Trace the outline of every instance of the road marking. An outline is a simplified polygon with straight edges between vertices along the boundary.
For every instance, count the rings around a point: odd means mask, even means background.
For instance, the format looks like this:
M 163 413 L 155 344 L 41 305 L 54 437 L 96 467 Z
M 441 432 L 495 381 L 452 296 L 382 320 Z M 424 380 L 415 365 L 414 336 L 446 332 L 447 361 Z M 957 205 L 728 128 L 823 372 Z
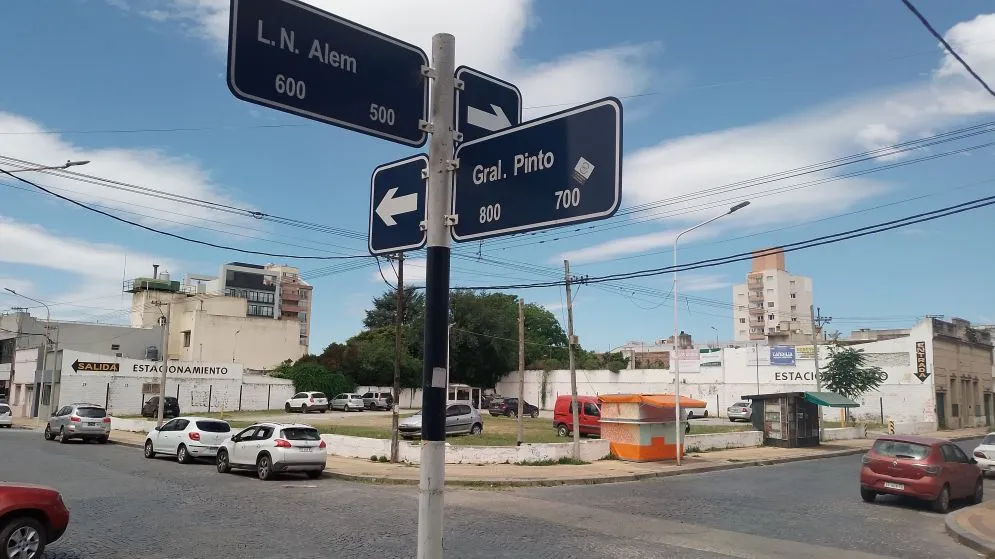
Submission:
M 698 551 L 714 553 L 745 559 L 796 559 L 803 557 L 810 559 L 886 559 L 883 556 L 743 533 L 710 528 L 698 525 L 572 504 L 564 504 L 501 493 L 461 491 L 446 493 L 446 504 L 517 517 L 530 518 L 541 521 L 599 533 L 609 536 L 674 546 Z

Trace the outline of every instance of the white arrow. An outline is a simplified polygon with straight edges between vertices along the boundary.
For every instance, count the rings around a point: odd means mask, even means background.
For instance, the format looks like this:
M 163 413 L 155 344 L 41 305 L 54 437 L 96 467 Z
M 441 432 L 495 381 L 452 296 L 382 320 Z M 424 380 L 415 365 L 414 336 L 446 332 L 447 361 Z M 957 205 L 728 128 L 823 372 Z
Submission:
M 394 196 L 399 188 L 395 187 L 389 189 L 375 210 L 377 214 L 387 226 L 393 226 L 397 224 L 393 218 L 397 215 L 414 211 L 417 209 L 418 201 L 418 194 L 414 193 L 394 198 Z
M 482 128 L 491 131 L 495 131 L 510 127 L 511 123 L 501 107 L 491 104 L 492 112 L 485 111 L 472 106 L 468 106 L 467 117 L 468 124 Z

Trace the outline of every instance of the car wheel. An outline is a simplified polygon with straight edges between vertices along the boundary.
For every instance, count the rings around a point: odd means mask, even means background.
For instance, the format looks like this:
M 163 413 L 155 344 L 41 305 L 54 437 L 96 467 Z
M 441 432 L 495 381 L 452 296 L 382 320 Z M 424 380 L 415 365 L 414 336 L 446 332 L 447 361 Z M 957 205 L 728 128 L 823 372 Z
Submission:
M 707 418 L 708 416 L 708 412 L 706 409 L 703 415 L 704 418 Z
M 534 409 L 530 415 L 533 418 L 538 418 L 539 416 L 539 411 L 536 407 L 536 409 Z
M 949 486 L 944 485 L 940 493 L 932 503 L 932 507 L 935 512 L 944 514 L 948 512 L 950 508 L 950 493 Z
M 319 410 L 319 413 L 323 414 L 326 413 L 326 409 L 323 408 Z
M 47 424 L 44 431 L 44 436 L 45 440 L 51 441 L 55 439 L 54 435 L 51 431 L 51 427 Z
M 44 535 L 45 530 L 41 523 L 33 518 L 27 517 L 18 517 L 9 522 L 0 532 L 0 556 L 7 558 L 42 558 L 46 543 Z
M 983 477 L 979 477 L 976 483 L 974 491 L 972 495 L 969 499 L 970 504 L 980 504 L 983 500 L 984 484 Z
M 63 444 L 67 444 L 69 440 L 65 432 L 65 428 L 63 427 L 61 428 L 60 429 L 60 443 Z
M 256 466 L 258 478 L 263 481 L 270 480 L 273 476 L 271 459 L 268 454 L 263 454 L 257 458 Z
M 290 405 L 291 404 L 287 403 L 285 405 L 285 412 L 287 413 L 291 413 L 292 410 Z
M 694 418 L 694 413 L 691 411 L 689 411 L 687 417 L 688 420 L 690 420 Z
M 155 457 L 155 453 L 152 441 L 151 440 L 147 440 L 144 446 L 144 454 L 145 458 L 151 459 Z
M 870 503 L 875 501 L 877 495 L 874 491 L 861 487 L 860 490 L 860 494 L 863 501 Z
M 557 426 L 556 432 L 558 437 L 566 437 L 570 435 L 570 431 L 567 425 L 562 423 Z
M 301 407 L 300 411 L 302 414 L 306 414 L 308 413 L 308 409 L 306 404 L 302 404 Z
M 479 435 L 482 431 L 482 425 L 478 423 L 476 423 L 471 427 L 470 434 L 473 435 Z
M 306 476 L 310 479 L 319 479 L 322 475 L 322 471 L 318 470 L 319 471 L 308 471 L 306 472 Z
M 177 450 L 177 462 L 181 464 L 188 464 L 192 461 L 187 448 L 181 444 Z
M 231 472 L 231 465 L 229 459 L 228 453 L 224 450 L 220 450 L 217 455 L 216 461 L 217 471 L 223 474 Z

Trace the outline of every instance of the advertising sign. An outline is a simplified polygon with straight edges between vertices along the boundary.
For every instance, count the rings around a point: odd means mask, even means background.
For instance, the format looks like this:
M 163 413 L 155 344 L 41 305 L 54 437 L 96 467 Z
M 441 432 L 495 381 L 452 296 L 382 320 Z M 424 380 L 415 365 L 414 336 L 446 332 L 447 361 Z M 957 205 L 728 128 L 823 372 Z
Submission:
M 794 346 L 781 345 L 770 346 L 770 355 L 769 357 L 771 365 L 786 366 L 794 366 L 796 361 L 795 348 Z
M 699 350 L 700 367 L 722 367 L 722 348 L 704 348 Z
M 926 345 L 924 341 L 916 342 L 916 370 L 914 374 L 921 382 L 925 382 L 930 375 L 928 371 L 926 353 Z
M 806 345 L 802 346 L 795 346 L 796 359 L 801 360 L 814 360 L 815 356 L 815 346 L 811 345 Z

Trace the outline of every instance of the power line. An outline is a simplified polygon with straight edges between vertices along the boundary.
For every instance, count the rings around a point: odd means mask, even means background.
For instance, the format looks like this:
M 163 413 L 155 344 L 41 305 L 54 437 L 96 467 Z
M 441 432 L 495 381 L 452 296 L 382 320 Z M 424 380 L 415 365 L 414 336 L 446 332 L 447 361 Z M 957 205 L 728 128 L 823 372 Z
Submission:
M 365 258 L 369 258 L 369 255 L 324 256 L 310 255 L 295 255 L 265 252 L 242 249 L 196 239 L 150 227 L 112 214 L 67 197 L 56 193 L 19 176 L 10 173 L 4 169 L 0 169 L 1 172 L 15 179 L 30 185 L 55 197 L 111 219 L 137 227 L 151 232 L 192 243 L 215 248 L 248 254 L 267 256 L 279 258 L 310 260 L 331 260 Z
M 992 89 L 951 46 L 944 38 L 909 0 L 901 0 L 907 9 L 911 11 L 934 37 L 942 44 L 948 53 L 952 55 L 989 94 L 995 97 L 995 93 Z

